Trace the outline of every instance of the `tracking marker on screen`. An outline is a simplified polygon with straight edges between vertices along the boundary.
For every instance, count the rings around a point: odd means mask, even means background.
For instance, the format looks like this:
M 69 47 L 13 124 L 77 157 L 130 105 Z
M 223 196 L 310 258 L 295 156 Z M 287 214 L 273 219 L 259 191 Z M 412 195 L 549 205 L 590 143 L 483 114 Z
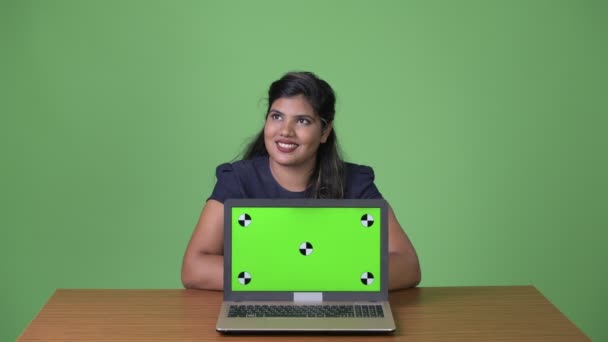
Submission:
M 307 242 L 303 242 L 299 247 L 299 250 L 302 255 L 307 256 L 313 253 L 313 247 L 311 243 Z
M 372 273 L 370 272 L 364 272 L 361 276 L 361 282 L 365 285 L 370 285 L 373 283 L 374 279 L 374 277 Z
M 363 226 L 368 228 L 372 226 L 374 222 L 374 219 L 372 215 L 368 214 L 364 214 L 361 218 L 361 223 Z
M 251 275 L 247 272 L 240 272 L 238 276 L 238 280 L 240 284 L 245 285 L 249 284 L 251 281 Z
M 251 219 L 250 215 L 246 214 L 241 214 L 239 217 L 238 221 L 240 226 L 245 227 L 246 227 L 251 223 Z

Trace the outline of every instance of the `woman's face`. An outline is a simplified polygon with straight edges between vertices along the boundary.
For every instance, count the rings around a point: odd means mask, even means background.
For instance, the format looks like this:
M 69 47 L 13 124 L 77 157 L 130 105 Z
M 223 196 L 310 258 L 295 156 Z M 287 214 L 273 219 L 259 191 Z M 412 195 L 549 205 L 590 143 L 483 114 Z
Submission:
M 321 143 L 325 143 L 331 130 L 331 123 L 322 132 L 322 121 L 303 95 L 279 98 L 273 102 L 267 115 L 264 131 L 265 145 L 271 162 L 282 166 L 295 167 L 314 168 L 318 148 Z

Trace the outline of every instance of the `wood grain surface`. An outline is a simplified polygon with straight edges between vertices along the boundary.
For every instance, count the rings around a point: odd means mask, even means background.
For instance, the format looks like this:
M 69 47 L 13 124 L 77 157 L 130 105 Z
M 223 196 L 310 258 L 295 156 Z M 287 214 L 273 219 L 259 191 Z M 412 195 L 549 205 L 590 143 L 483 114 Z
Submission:
M 225 336 L 214 330 L 222 298 L 222 292 L 190 290 L 102 290 L 60 289 L 55 292 L 47 303 L 20 336 L 19 341 L 242 341 L 318 341 L 322 340 L 345 341 L 389 340 L 394 341 L 589 341 L 589 339 L 532 286 L 517 286 L 513 287 L 452 287 L 420 288 L 390 292 L 390 300 L 398 331 L 391 335 L 378 336 L 366 335 L 337 336 L 321 335 L 237 335 Z

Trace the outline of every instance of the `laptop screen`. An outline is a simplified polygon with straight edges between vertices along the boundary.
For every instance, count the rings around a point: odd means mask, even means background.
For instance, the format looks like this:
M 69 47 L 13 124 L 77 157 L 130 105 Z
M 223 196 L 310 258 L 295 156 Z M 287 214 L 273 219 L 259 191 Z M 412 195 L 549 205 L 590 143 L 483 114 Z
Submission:
M 382 222 L 381 209 L 377 207 L 307 207 L 271 206 L 233 206 L 230 212 L 231 241 L 230 250 L 231 267 L 230 276 L 231 290 L 235 292 L 313 291 L 334 292 L 378 292 L 382 290 L 381 277 L 381 232 Z

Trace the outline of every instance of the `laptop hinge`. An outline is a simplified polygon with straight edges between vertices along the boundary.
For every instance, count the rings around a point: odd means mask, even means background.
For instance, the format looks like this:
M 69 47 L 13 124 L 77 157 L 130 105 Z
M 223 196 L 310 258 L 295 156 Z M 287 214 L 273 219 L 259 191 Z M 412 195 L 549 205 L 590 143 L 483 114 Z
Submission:
M 323 293 L 321 292 L 294 292 L 294 296 L 293 298 L 294 302 L 322 302 L 323 300 Z

